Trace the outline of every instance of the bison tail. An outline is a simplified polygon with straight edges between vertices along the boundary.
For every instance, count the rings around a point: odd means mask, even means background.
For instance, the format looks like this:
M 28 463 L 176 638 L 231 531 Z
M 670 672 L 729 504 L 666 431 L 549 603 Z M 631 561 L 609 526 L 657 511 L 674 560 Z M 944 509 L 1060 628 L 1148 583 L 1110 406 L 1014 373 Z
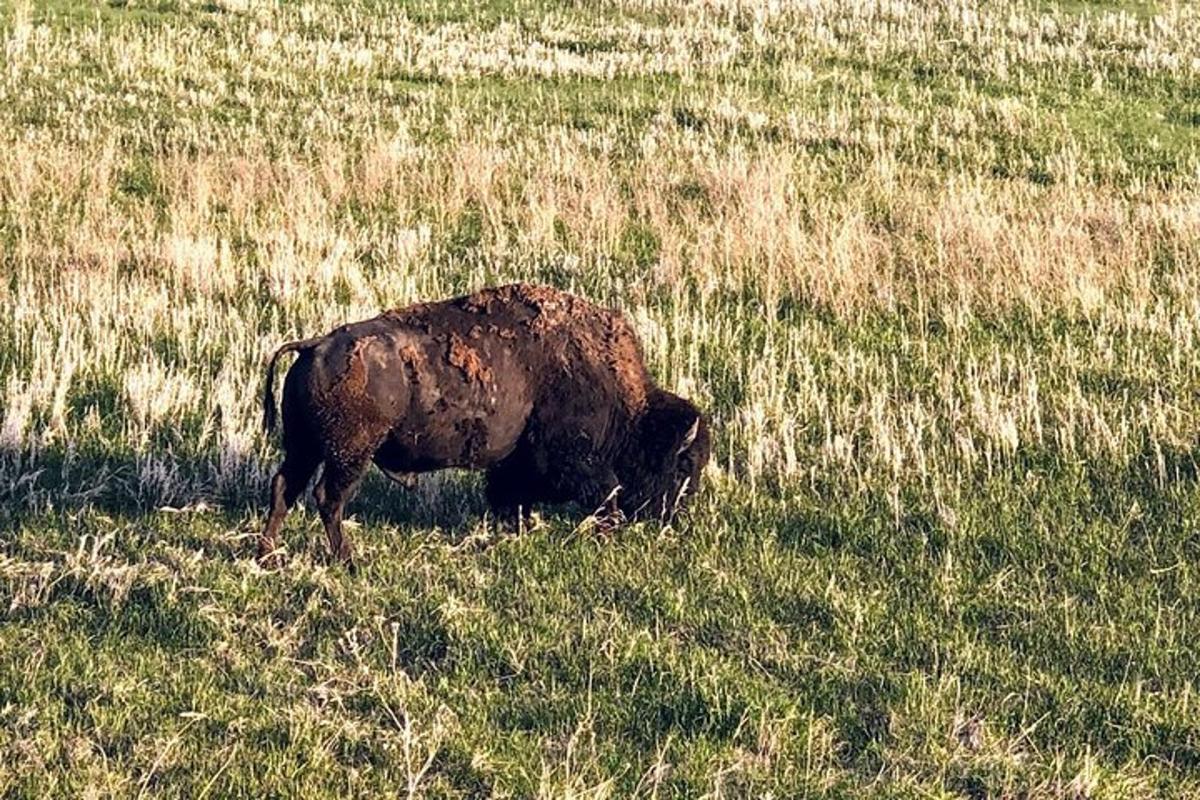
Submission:
M 262 399 L 264 429 L 269 434 L 274 432 L 277 420 L 277 412 L 274 395 L 274 382 L 276 363 L 280 356 L 286 353 L 302 351 L 311 347 L 320 341 L 321 337 L 305 340 L 299 340 L 285 343 L 273 354 L 267 366 L 266 383 Z

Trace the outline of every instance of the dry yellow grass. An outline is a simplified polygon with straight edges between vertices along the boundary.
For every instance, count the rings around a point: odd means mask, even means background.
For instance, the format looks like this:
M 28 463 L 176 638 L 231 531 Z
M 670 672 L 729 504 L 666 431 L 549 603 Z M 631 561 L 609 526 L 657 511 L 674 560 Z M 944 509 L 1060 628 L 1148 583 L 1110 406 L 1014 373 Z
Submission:
M 255 401 L 264 356 L 280 341 L 402 304 L 501 279 L 536 279 L 548 263 L 567 281 L 628 308 L 645 339 L 657 373 L 721 409 L 722 467 L 751 478 L 794 476 L 806 470 L 884 467 L 893 475 L 969 472 L 983 459 L 990 467 L 1022 447 L 1049 448 L 1070 457 L 1118 458 L 1143 445 L 1179 447 L 1196 431 L 1187 400 L 1168 387 L 1194 369 L 1199 302 L 1200 202 L 1192 189 L 1130 189 L 1062 183 L 1047 187 L 966 175 L 935 184 L 883 158 L 872 161 L 855 182 L 831 194 L 827 175 L 787 145 L 717 147 L 668 121 L 652 126 L 637 158 L 624 158 L 589 134 L 553 129 L 512 144 L 473 130 L 439 144 L 416 145 L 402 135 L 369 143 L 360 156 L 328 143 L 310 161 L 249 153 L 157 157 L 144 166 L 154 177 L 153 197 L 129 202 L 115 188 L 128 164 L 112 142 L 99 148 L 14 141 L 0 156 L 0 197 L 12 235 L 4 295 L 13 350 L 4 377 L 3 440 L 10 451 L 67 445 L 102 426 L 98 408 L 67 402 L 75 386 L 90 381 L 120 386 L 121 438 L 153 459 L 152 437 L 190 415 L 202 421 L 194 445 L 219 451 L 224 467 L 264 457 Z M 921 359 L 933 324 L 955 357 L 925 367 L 936 375 L 936 391 L 913 393 L 887 353 L 854 354 L 803 322 L 771 321 L 781 304 L 795 301 L 847 321 L 903 312 L 911 333 L 904 352 Z M 973 324 L 1020 310 L 1034 327 L 1064 316 L 1094 326 L 1084 352 L 987 351 L 969 342 Z M 1114 397 L 1085 396 L 1070 381 L 1044 385 L 1047 377 L 1116 365 L 1178 369 L 1163 389 L 1130 405 Z M 725 353 L 746 395 L 734 406 L 709 397 L 701 346 Z M 748 295 L 770 329 L 760 351 L 747 345 L 739 320 L 720 314 L 724 297 Z M 616 262 L 632 219 L 656 239 L 656 257 L 634 273 Z M 446 253 L 443 238 L 472 213 L 479 228 L 470 255 Z M 840 352 L 839 363 L 816 372 L 810 359 L 830 347 Z M 1142 359 L 1137 350 L 1168 341 L 1163 355 Z

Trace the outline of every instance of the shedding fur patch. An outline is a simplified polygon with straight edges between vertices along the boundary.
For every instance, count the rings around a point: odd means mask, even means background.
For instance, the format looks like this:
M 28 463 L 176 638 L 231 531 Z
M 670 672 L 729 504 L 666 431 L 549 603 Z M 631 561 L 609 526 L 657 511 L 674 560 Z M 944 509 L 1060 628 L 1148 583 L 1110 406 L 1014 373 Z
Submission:
M 401 346 L 398 352 L 401 358 L 407 363 L 414 366 L 419 363 L 422 357 L 420 351 L 412 343 Z
M 338 383 L 338 390 L 354 396 L 362 396 L 365 392 L 367 379 L 365 357 L 365 352 L 370 342 L 370 338 L 362 338 L 355 341 L 348 355 L 346 372 L 342 374 Z
M 515 289 L 515 294 L 518 300 L 534 311 L 534 317 L 530 324 L 531 330 L 536 334 L 543 334 L 561 327 L 572 319 L 575 300 L 573 296 L 549 287 L 520 284 Z
M 645 408 L 648 387 L 652 382 L 644 367 L 643 355 L 636 334 L 622 313 L 616 310 L 600 307 L 553 287 L 518 283 L 483 289 L 453 301 L 457 307 L 472 314 L 487 317 L 499 309 L 521 306 L 526 310 L 523 321 L 524 330 L 488 324 L 486 331 L 506 340 L 514 340 L 527 336 L 553 343 L 566 368 L 572 358 L 581 358 L 588 363 L 605 365 L 617 382 L 619 399 L 634 415 Z M 491 371 L 478 354 L 458 332 L 450 332 L 448 362 L 462 371 L 468 380 L 486 384 L 494 380 Z M 420 304 L 388 313 L 390 317 L 413 324 L 429 324 L 423 318 L 434 306 L 430 304 Z M 473 340 L 481 337 L 483 328 L 472 323 L 464 334 Z
M 447 356 L 449 363 L 463 372 L 468 382 L 475 381 L 485 385 L 492 382 L 492 372 L 480 358 L 476 350 L 471 347 L 455 332 L 451 332 L 449 336 L 449 346 Z

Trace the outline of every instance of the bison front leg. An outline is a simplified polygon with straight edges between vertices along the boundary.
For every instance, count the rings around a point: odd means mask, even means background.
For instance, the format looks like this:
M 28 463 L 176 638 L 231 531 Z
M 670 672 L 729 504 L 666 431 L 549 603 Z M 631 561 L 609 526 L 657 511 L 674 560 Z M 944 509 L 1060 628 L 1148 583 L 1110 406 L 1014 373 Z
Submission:
M 486 475 L 485 496 L 489 506 L 496 517 L 506 522 L 511 521 L 520 522 L 522 516 L 527 516 L 533 503 L 531 494 L 526 491 L 526 483 L 530 477 L 504 465 L 499 465 L 490 469 Z
M 516 451 L 488 470 L 486 478 L 485 495 L 489 505 L 496 517 L 502 520 L 517 523 L 521 521 L 518 514 L 527 518 L 535 504 L 567 499 L 571 496 L 556 496 L 552 490 L 549 481 L 544 474 L 539 472 L 530 452 L 524 447 L 519 447 Z
M 602 532 L 611 531 L 619 527 L 627 521 L 626 517 L 619 504 L 618 499 L 621 487 L 615 475 L 611 470 L 607 470 L 597 478 L 589 488 L 590 494 L 590 502 L 585 502 L 584 506 L 590 508 L 598 528 Z
M 321 477 L 314 489 L 314 495 L 327 535 L 332 556 L 335 560 L 352 567 L 352 550 L 343 533 L 342 524 L 345 506 L 353 496 L 369 463 L 368 459 L 345 462 L 331 460 L 327 460 Z
M 516 525 L 528 521 L 535 506 L 544 503 L 552 503 L 567 499 L 551 492 L 544 477 L 532 472 L 510 468 L 493 467 L 487 474 L 485 489 L 485 497 L 496 519 Z
M 596 458 L 590 456 L 560 464 L 558 469 L 551 472 L 556 489 L 564 496 L 568 497 L 596 518 L 601 527 L 606 530 L 617 527 L 624 519 L 617 501 L 622 487 L 610 466 Z

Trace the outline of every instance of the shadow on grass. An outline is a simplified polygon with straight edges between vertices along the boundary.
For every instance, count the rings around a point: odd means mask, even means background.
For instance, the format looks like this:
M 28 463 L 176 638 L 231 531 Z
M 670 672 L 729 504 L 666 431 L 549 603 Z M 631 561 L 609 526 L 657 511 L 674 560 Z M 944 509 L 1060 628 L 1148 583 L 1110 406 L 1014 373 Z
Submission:
M 181 455 L 170 452 L 141 453 L 125 450 L 74 449 L 56 445 L 33 452 L 0 448 L 0 516 L 92 510 L 122 518 L 136 518 L 180 511 L 205 510 L 225 515 L 230 520 L 260 526 L 268 508 L 268 483 L 278 462 L 251 455 L 242 457 L 215 454 Z M 391 525 L 406 531 L 438 529 L 452 542 L 466 537 L 488 514 L 480 475 L 459 469 L 421 475 L 417 489 L 403 488 L 371 468 L 347 509 L 347 515 L 366 525 Z M 314 508 L 310 484 L 295 507 Z

